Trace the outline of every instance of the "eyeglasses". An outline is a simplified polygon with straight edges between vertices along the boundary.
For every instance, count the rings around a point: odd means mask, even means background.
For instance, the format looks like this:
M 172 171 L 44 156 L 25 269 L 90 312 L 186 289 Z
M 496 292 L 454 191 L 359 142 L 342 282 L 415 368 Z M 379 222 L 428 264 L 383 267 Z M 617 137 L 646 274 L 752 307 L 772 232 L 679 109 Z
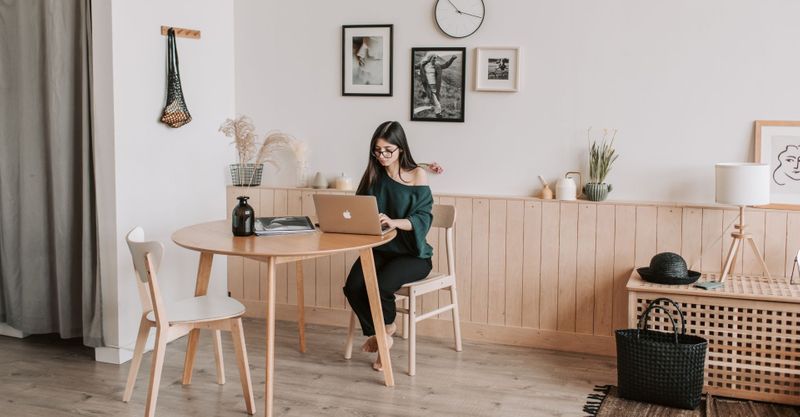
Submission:
M 398 147 L 395 148 L 390 150 L 388 149 L 377 149 L 373 150 L 372 154 L 377 158 L 381 156 L 382 156 L 387 159 L 392 157 L 394 152 L 395 152 L 400 148 Z

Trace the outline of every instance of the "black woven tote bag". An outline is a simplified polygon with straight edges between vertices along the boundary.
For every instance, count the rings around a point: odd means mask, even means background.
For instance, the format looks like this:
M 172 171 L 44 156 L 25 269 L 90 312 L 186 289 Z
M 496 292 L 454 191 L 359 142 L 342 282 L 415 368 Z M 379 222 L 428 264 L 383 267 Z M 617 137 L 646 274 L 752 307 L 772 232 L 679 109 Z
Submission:
M 182 92 L 182 88 L 179 71 L 179 64 L 174 29 L 170 28 L 167 35 L 168 45 L 168 50 L 167 97 L 160 121 L 171 127 L 176 128 L 180 127 L 190 122 L 192 118 L 189 112 Z
M 617 363 L 619 395 L 627 399 L 685 409 L 694 409 L 700 404 L 704 378 L 704 367 L 708 343 L 706 339 L 696 336 L 685 334 L 686 321 L 677 303 L 667 298 L 658 298 L 650 303 L 640 318 L 638 328 L 615 331 L 617 351 Z M 660 309 L 666 313 L 673 325 L 673 332 L 662 332 L 647 329 L 647 322 L 650 312 L 655 309 Z M 675 320 L 668 309 L 658 304 L 665 300 L 677 310 L 681 320 L 681 330 L 679 334 Z

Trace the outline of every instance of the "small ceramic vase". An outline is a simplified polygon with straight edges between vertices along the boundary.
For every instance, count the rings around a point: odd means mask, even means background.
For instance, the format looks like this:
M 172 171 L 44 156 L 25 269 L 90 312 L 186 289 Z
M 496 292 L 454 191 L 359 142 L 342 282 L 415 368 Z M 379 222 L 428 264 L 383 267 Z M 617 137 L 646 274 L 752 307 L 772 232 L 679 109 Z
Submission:
M 548 184 L 545 184 L 545 185 L 541 192 L 541 198 L 544 199 L 553 199 L 553 191 L 550 189 Z
M 328 184 L 327 180 L 323 175 L 321 172 L 317 172 L 314 177 L 312 183 L 312 187 L 318 189 L 323 189 L 328 188 Z

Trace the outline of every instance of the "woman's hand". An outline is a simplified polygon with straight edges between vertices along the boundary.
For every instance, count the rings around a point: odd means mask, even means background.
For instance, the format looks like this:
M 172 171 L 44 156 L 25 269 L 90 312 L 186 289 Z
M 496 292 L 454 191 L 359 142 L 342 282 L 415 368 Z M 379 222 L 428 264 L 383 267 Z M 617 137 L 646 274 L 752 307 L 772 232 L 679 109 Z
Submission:
M 379 219 L 382 226 L 385 225 L 388 227 L 408 231 L 412 230 L 412 226 L 411 222 L 407 219 L 392 219 L 383 213 L 379 213 Z
M 435 174 L 441 174 L 444 172 L 444 168 L 436 162 L 431 162 L 429 163 L 419 163 L 418 165 L 431 172 Z
M 386 215 L 382 213 L 379 213 L 379 219 L 381 223 L 382 226 L 392 227 L 396 227 L 395 221 Z

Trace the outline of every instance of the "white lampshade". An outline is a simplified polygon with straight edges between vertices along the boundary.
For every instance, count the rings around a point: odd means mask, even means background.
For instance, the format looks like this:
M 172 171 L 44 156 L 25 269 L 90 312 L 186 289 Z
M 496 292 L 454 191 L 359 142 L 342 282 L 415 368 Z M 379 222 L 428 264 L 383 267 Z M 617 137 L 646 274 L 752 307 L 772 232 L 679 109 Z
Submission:
M 738 206 L 758 205 L 769 204 L 770 200 L 769 166 L 765 164 L 751 163 L 719 163 L 715 165 L 716 181 L 716 195 L 715 199 L 717 203 Z

